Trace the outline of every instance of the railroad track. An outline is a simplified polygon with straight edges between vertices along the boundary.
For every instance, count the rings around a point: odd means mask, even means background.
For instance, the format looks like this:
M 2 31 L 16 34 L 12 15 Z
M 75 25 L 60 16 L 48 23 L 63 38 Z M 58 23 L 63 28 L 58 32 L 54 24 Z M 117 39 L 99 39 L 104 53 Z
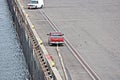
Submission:
M 99 76 L 95 73 L 87 63 L 80 54 L 72 45 L 67 39 L 66 37 L 65 40 L 65 44 L 72 53 L 74 56 L 79 62 L 87 72 L 93 80 L 101 80 Z M 60 30 L 50 19 L 45 13 L 44 10 L 40 10 L 40 12 L 43 16 L 48 22 L 50 24 L 54 31 L 60 31 Z

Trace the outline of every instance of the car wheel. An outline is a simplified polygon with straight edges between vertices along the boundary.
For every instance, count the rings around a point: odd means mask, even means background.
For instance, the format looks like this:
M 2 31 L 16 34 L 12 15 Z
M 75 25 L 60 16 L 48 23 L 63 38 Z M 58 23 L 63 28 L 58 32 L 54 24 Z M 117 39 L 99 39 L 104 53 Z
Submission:
M 64 44 L 61 45 L 64 46 Z
M 35 6 L 35 9 L 37 9 L 37 6 Z
M 53 44 L 49 43 L 48 42 L 49 46 L 53 46 L 51 45 Z
M 51 45 L 49 40 L 48 39 L 48 44 Z
M 42 4 L 40 8 L 43 8 L 43 6 Z

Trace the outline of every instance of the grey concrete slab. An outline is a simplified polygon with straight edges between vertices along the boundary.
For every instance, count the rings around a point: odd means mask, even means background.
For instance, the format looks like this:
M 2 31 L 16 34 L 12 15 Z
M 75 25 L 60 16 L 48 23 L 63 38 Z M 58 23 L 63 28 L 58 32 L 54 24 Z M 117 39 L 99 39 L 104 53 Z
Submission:
M 51 4 L 47 6 L 46 7 L 45 12 L 46 10 L 46 13 L 50 18 L 61 30 L 61 31 L 65 33 L 65 35 L 68 39 L 73 45 L 81 54 L 85 59 L 88 63 L 95 71 L 101 78 L 103 80 L 119 80 L 120 78 L 120 69 L 119 71 L 120 65 L 120 41 L 119 43 L 120 37 L 120 26 L 119 28 L 120 22 L 120 9 L 119 11 L 120 5 L 120 1 L 118 0 L 94 0 L 73 0 L 75 1 L 69 0 L 64 0 L 66 1 L 61 1 L 60 4 L 56 5 L 53 5 L 58 3 L 60 2 L 51 2 Z M 46 4 L 49 4 L 49 1 L 47 1 Z M 73 1 L 73 5 L 71 5 L 72 3 Z M 62 3 L 62 7 L 61 5 Z
M 46 14 L 58 27 L 65 35 L 65 36 L 80 53 L 95 72 L 99 75 L 102 80 L 119 80 L 120 78 L 120 29 L 120 9 L 119 11 L 120 5 L 120 1 L 118 0 L 51 0 L 45 0 L 45 6 L 43 10 L 44 10 Z M 40 14 L 40 10 L 34 10 L 30 11 L 26 10 L 30 15 L 30 19 L 36 19 L 31 21 L 37 26 L 36 29 L 41 38 L 43 39 L 46 44 L 47 42 L 47 37 L 45 34 L 53 30 L 47 22 L 48 21 L 40 21 L 43 20 L 42 16 L 38 15 Z M 66 64 L 67 68 L 68 68 L 73 80 L 78 80 L 82 79 L 89 80 L 86 78 L 81 78 L 79 74 L 80 74 L 80 66 L 76 59 L 71 54 L 66 47 L 64 47 L 60 50 L 62 50 L 62 54 Z M 50 53 L 54 56 L 55 60 L 59 63 L 59 60 L 57 58 L 56 51 L 55 53 L 54 47 L 49 47 L 51 46 L 46 45 L 46 47 Z M 35 15 L 39 17 L 35 18 Z M 58 63 L 58 69 L 60 68 Z M 40 18 L 40 20 L 37 19 Z M 83 73 L 85 73 L 84 70 Z M 86 76 L 85 74 L 84 77 Z

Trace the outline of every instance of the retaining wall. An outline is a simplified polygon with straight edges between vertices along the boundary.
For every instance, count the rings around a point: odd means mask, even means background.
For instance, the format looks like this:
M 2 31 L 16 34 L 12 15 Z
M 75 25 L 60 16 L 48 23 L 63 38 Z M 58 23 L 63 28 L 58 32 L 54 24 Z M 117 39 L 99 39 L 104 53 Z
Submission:
M 10 11 L 11 11 L 14 24 L 20 41 L 26 61 L 26 62 L 28 66 L 29 71 L 31 75 L 31 79 L 34 80 L 62 80 L 62 79 L 58 71 L 54 65 L 54 63 L 44 46 L 35 29 L 34 24 L 33 26 L 28 16 L 25 11 L 23 6 L 21 5 L 20 0 L 7 0 L 9 7 Z
M 24 19 L 22 15 L 21 15 L 19 10 L 18 9 L 17 5 L 14 0 L 7 0 L 9 6 L 10 12 L 11 10 L 13 20 L 17 33 L 18 34 L 22 49 L 23 49 L 23 51 L 26 61 L 28 67 L 31 77 L 32 80 L 45 80 L 44 77 L 45 76 L 42 69 L 36 56 L 34 50 L 32 42 L 31 42 L 29 34 L 26 33 L 28 33 L 25 28 L 27 26 L 29 26 L 29 24 L 26 24 Z

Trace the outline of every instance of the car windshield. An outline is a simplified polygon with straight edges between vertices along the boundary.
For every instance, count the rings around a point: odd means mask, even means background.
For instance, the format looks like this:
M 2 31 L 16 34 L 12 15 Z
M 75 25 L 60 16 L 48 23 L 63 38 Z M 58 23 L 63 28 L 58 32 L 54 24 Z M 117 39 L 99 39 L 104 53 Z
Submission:
M 51 38 L 62 38 L 62 36 L 51 36 Z
M 38 1 L 31 1 L 32 4 L 38 4 Z
M 60 34 L 53 34 L 50 36 L 63 36 Z

